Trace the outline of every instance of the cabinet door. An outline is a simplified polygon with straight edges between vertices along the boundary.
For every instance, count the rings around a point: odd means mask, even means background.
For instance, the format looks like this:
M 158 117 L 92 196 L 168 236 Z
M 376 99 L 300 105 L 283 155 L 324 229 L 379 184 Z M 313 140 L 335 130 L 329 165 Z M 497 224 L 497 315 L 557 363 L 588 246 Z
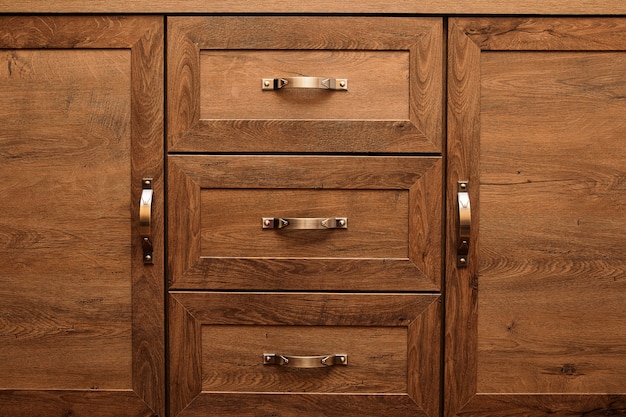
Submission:
M 525 416 L 622 415 L 626 409 L 626 253 L 623 249 L 623 232 L 626 228 L 626 73 L 626 19 L 529 18 L 472 19 L 451 19 L 449 27 L 449 90 L 448 245 L 446 320 L 446 379 L 445 400 L 447 416 Z M 460 225 L 465 227 L 467 207 L 459 181 L 468 181 L 471 216 L 468 263 L 457 263 Z
M 14 416 L 141 416 L 164 415 L 164 395 L 162 196 L 163 29 L 161 17 L 1 17 L 0 22 L 0 289 L 0 414 Z M 154 264 L 144 265 L 139 223 L 142 178 L 153 178 L 152 233 Z

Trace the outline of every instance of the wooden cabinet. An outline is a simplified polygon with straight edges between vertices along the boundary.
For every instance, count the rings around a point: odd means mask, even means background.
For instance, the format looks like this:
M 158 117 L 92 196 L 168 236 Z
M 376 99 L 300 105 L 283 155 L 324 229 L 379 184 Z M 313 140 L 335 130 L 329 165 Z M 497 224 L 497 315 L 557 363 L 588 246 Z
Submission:
M 0 6 L 0 86 L 0 416 L 245 417 L 463 417 L 605 416 L 626 414 L 626 260 L 619 235 L 625 229 L 626 19 L 584 14 L 620 14 L 626 9 L 620 0 L 514 3 L 431 1 L 295 2 L 221 1 L 91 2 L 20 0 Z M 536 17 L 545 13 L 581 17 Z
M 622 248 L 622 231 L 626 229 L 626 178 L 624 138 L 626 131 L 626 62 L 625 19 L 521 18 L 475 19 L 452 19 L 449 24 L 448 205 L 448 252 L 446 296 L 446 416 L 622 415 L 626 407 L 626 355 L 625 274 L 626 256 Z M 467 181 L 472 214 L 468 264 L 459 268 L 454 261 L 459 243 L 456 226 L 458 181 Z
M 163 34 L 162 19 L 151 17 L 14 17 L 0 17 L 0 277 L 0 414 L 4 416 L 145 416 L 164 413 L 163 220 L 162 130 L 163 126 Z M 144 265 L 139 228 L 139 209 L 143 177 L 151 178 L 157 196 L 152 207 L 152 238 L 154 245 L 154 265 Z

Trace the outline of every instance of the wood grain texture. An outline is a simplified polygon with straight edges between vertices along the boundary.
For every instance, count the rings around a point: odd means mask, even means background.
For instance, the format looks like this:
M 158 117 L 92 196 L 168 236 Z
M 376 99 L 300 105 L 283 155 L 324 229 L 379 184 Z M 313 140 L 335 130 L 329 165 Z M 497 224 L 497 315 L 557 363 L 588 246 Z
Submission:
M 182 417 L 203 417 L 207 415 L 207 410 L 220 410 L 221 415 L 225 417 L 260 417 L 277 415 L 283 417 L 309 416 L 314 417 L 353 417 L 362 416 L 364 412 L 371 416 L 423 417 L 424 413 L 416 407 L 413 399 L 406 394 L 364 395 L 341 394 L 340 401 L 331 400 L 328 394 L 317 394 L 267 393 L 259 394 L 206 392 L 200 396 L 182 412 L 177 416 Z
M 543 395 L 519 394 L 503 396 L 484 394 L 479 394 L 460 412 L 458 416 L 466 416 L 487 415 L 497 417 L 542 417 L 547 415 L 568 416 L 579 416 L 602 417 L 609 415 L 619 416 L 626 414 L 626 403 L 623 395 L 596 394 L 592 395 Z
M 436 416 L 439 402 L 438 381 L 440 328 L 440 305 L 438 295 L 395 294 L 243 293 L 180 292 L 170 292 L 170 316 L 172 364 L 170 371 L 174 383 L 171 393 L 171 415 L 194 415 L 211 410 L 225 416 L 257 416 L 259 412 L 278 413 L 282 416 L 294 416 L 301 410 L 317 415 L 326 403 L 328 415 L 336 415 L 353 416 L 388 411 L 400 416 Z M 262 366 L 263 349 L 283 349 L 291 351 L 276 353 L 309 355 L 311 349 L 328 350 L 344 349 L 348 355 L 349 366 L 338 368 L 302 370 Z M 278 394 L 284 401 L 276 402 Z M 253 397 L 248 394 L 258 391 Z
M 2 411 L 12 415 L 51 415 L 62 409 L 74 415 L 144 415 L 164 411 L 162 202 L 155 204 L 155 240 L 160 242 L 161 261 L 145 273 L 137 228 L 138 206 L 142 175 L 159 178 L 162 148 L 162 66 L 152 57 L 163 50 L 161 18 L 87 17 L 36 17 L 17 16 L 0 18 L 0 42 L 2 66 L 0 77 L 3 93 L 0 103 L 2 124 L 0 160 L 3 201 L 0 205 L 3 223 L 0 234 L 0 279 L 2 291 L 0 329 L 2 368 Z M 32 401 L 14 400 L 32 396 Z M 154 152 L 156 158 L 145 157 Z
M 129 25 L 139 32 L 132 49 L 132 79 L 131 88 L 132 106 L 131 119 L 133 148 L 131 166 L 132 188 L 131 198 L 132 218 L 139 219 L 139 203 L 141 198 L 143 178 L 151 178 L 154 192 L 151 213 L 151 229 L 154 265 L 143 265 L 143 253 L 138 223 L 134 223 L 132 229 L 133 255 L 132 259 L 133 275 L 132 303 L 133 307 L 133 389 L 159 415 L 165 415 L 165 324 L 164 311 L 165 293 L 164 277 L 165 263 L 164 214 L 165 200 L 164 141 L 163 136 L 164 128 L 164 23 L 161 17 L 143 16 L 130 21 Z
M 302 119 L 319 120 L 329 119 L 346 120 L 409 119 L 409 51 L 287 50 L 200 50 L 200 119 L 273 119 L 278 118 L 292 120 Z M 337 77 L 348 79 L 348 91 L 300 90 L 263 91 L 260 87 L 262 78 L 273 78 L 299 76 Z
M 482 61 L 481 138 L 481 230 L 480 243 L 481 283 L 479 317 L 486 318 L 479 327 L 479 358 L 482 370 L 479 374 L 479 389 L 483 392 L 533 392 L 574 393 L 603 392 L 618 393 L 626 391 L 626 350 L 622 342 L 626 336 L 626 315 L 615 313 L 626 300 L 626 258 L 620 249 L 621 233 L 626 227 L 625 208 L 626 153 L 621 146 L 626 125 L 621 116 L 626 112 L 626 84 L 621 76 L 626 72 L 626 53 L 616 52 L 502 53 L 484 56 Z M 499 371 L 503 356 L 508 359 L 507 373 Z M 510 224 L 519 224 L 519 230 L 511 231 Z
M 168 19 L 168 44 L 172 46 L 168 58 L 168 145 L 171 152 L 408 152 L 440 152 L 442 139 L 442 20 L 433 18 L 416 19 L 291 17 L 173 17 Z M 342 70 L 355 86 L 344 92 L 312 91 L 261 91 L 261 78 L 293 75 L 341 77 Z M 294 39 L 293 33 L 307 34 Z M 328 71 L 338 74 L 319 74 Z
M 202 391 L 251 392 L 288 392 L 342 394 L 384 393 L 407 393 L 407 332 L 405 328 L 391 327 L 373 327 L 355 326 L 348 329 L 342 326 L 217 326 L 202 326 Z M 315 355 L 348 354 L 348 365 L 306 370 L 299 370 L 263 365 L 263 353 L 308 356 Z
M 623 229 L 624 155 L 621 144 L 626 126 L 622 120 L 626 107 L 623 75 L 626 65 L 623 51 L 626 43 L 612 33 L 626 23 L 623 19 L 460 19 L 450 21 L 449 142 L 448 219 L 455 219 L 455 181 L 469 179 L 472 202 L 472 246 L 469 269 L 448 266 L 446 328 L 446 403 L 454 404 L 445 415 L 492 416 L 589 415 L 623 414 L 626 356 L 623 346 L 625 319 L 619 312 L 624 301 L 624 256 L 619 250 L 621 240 L 618 231 Z M 453 241 L 447 247 L 449 259 L 456 253 Z M 448 234 L 457 231 L 450 225 Z
M 476 202 L 479 188 L 473 185 L 479 182 L 476 163 L 479 159 L 478 149 L 480 129 L 479 107 L 480 101 L 480 49 L 458 28 L 456 19 L 449 22 L 448 77 L 448 119 L 447 165 L 446 266 L 446 277 L 445 288 L 446 300 L 445 323 L 445 347 L 444 380 L 446 384 L 444 392 L 444 415 L 453 416 L 476 392 L 477 288 L 477 270 L 476 243 L 480 225 L 478 208 L 472 204 L 472 225 L 470 242 L 469 265 L 465 268 L 457 268 L 452 260 L 456 259 L 459 242 L 458 233 L 458 206 L 457 199 L 458 181 L 469 181 L 470 200 Z
M 312 290 L 372 290 L 376 291 L 437 290 L 441 265 L 441 199 L 440 194 L 441 158 L 380 157 L 182 156 L 169 156 L 170 187 L 169 198 L 171 221 L 169 225 L 171 284 L 175 289 Z M 348 216 L 348 230 L 261 230 L 261 217 L 297 217 Z
M 485 0 L 476 0 L 460 2 L 452 0 L 400 0 L 390 3 L 384 0 L 368 0 L 348 2 L 338 2 L 330 0 L 316 0 L 303 3 L 286 0 L 214 0 L 209 3 L 199 0 L 161 0 L 157 1 L 137 0 L 129 3 L 116 0 L 93 0 L 88 3 L 80 0 L 64 0 L 51 2 L 42 0 L 18 0 L 0 4 L 0 12 L 35 13 L 175 13 L 415 13 L 438 14 L 538 14 L 577 15 L 583 14 L 602 15 L 626 14 L 626 5 L 620 0 L 574 0 L 566 2 L 559 0 L 527 0 L 523 2 L 508 0 L 489 1 Z
M 113 415 L 121 417 L 154 417 L 154 413 L 136 393 L 131 390 L 103 391 L 48 390 L 0 390 L 0 406 L 1 404 L 0 417 L 36 417 L 59 416 L 92 417 L 109 417 Z
M 441 416 L 441 401 L 434 401 L 434 398 L 442 398 L 441 387 L 433 382 L 442 379 L 442 364 L 435 358 L 441 358 L 442 348 L 439 343 L 423 343 L 434 335 L 442 336 L 442 327 L 443 301 L 440 297 L 432 303 L 409 326 L 407 335 L 408 341 L 408 356 L 407 360 L 408 374 L 407 379 L 409 396 L 421 406 L 428 416 Z
M 252 258 L 265 257 L 288 258 L 302 257 L 313 258 L 408 258 L 409 213 L 408 190 L 254 190 L 210 189 L 201 191 L 201 257 L 235 257 Z M 333 230 L 264 230 L 260 229 L 262 217 L 310 218 L 348 217 L 348 228 Z

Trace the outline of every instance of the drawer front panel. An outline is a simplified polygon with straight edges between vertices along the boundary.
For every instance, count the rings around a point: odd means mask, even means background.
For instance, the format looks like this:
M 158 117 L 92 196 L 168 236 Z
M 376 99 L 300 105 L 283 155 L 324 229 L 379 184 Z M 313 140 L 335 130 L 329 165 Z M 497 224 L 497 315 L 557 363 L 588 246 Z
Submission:
M 439 290 L 441 253 L 441 159 L 437 157 L 321 157 L 253 156 L 169 156 L 169 256 L 171 289 L 310 290 L 435 291 Z M 299 230 L 298 223 L 336 219 L 345 219 L 345 227 Z M 279 223 L 281 218 L 291 222 L 288 228 L 263 229 L 264 217 Z
M 170 296 L 170 323 L 171 381 L 171 415 L 201 415 L 209 411 L 221 416 L 258 416 L 257 407 L 264 409 L 267 415 L 298 416 L 303 410 L 314 415 L 343 416 L 378 415 L 384 410 L 396 416 L 437 416 L 439 407 L 440 305 L 439 295 L 393 294 L 280 293 L 172 292 Z M 346 355 L 346 365 L 306 368 L 294 356 L 332 355 Z M 297 366 L 264 365 L 264 354 L 284 355 Z M 288 392 L 291 398 L 284 402 L 275 400 Z M 236 411 L 230 404 L 239 401 Z
M 443 25 L 440 18 L 314 17 L 243 17 L 216 16 L 212 17 L 168 17 L 168 151 L 176 152 L 441 152 L 443 83 L 442 74 Z M 307 77 L 306 83 L 316 77 L 346 80 L 345 87 L 332 90 L 321 88 L 293 88 L 299 83 L 292 80 L 281 89 L 267 89 L 262 80 L 288 79 L 292 77 Z

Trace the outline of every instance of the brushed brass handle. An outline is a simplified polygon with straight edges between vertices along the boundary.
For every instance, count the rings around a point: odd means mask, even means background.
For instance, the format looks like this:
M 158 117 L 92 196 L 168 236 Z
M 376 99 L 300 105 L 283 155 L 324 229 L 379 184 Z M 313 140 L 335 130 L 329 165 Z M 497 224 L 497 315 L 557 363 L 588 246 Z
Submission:
M 296 89 L 298 88 L 303 89 L 339 90 L 348 91 L 348 80 L 323 77 L 284 77 L 280 78 L 262 78 L 262 90 Z
M 458 204 L 458 217 L 459 221 L 458 228 L 457 267 L 467 267 L 471 232 L 471 209 L 469 193 L 469 183 L 466 181 L 458 181 L 458 188 L 457 196 Z
M 337 354 L 314 356 L 292 356 L 269 353 L 263 354 L 263 364 L 297 368 L 321 368 L 333 366 L 348 366 L 348 356 L 345 354 Z
M 344 217 L 314 218 L 286 218 L 264 217 L 262 220 L 262 229 L 279 229 L 286 228 L 300 230 L 334 229 L 347 229 L 348 223 L 348 219 Z
M 144 178 L 142 181 L 142 188 L 143 188 L 140 201 L 139 214 L 139 229 L 142 242 L 143 256 L 143 260 L 144 264 L 154 264 L 153 255 L 152 232 L 152 203 L 153 197 L 152 178 Z

